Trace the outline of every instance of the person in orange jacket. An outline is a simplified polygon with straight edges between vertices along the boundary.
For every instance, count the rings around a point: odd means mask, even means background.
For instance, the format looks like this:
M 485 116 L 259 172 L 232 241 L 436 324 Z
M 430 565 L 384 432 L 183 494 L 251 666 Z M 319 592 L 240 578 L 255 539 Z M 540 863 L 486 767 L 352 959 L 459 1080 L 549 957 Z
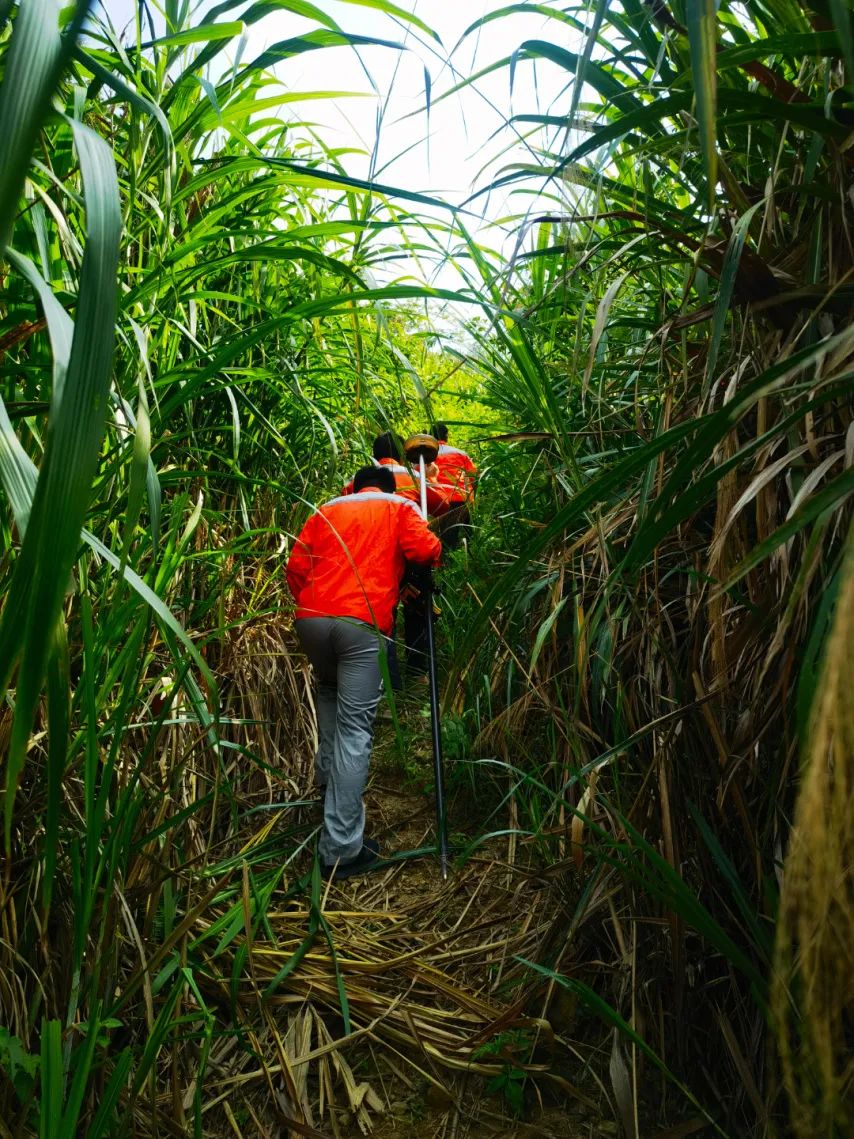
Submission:
M 403 450 L 399 439 L 393 432 L 384 432 L 373 440 L 372 451 L 375 463 L 393 472 L 397 494 L 410 499 L 419 506 L 421 499 L 419 478 L 403 462 Z M 433 518 L 438 518 L 447 512 L 452 502 L 453 489 L 449 484 L 440 482 L 440 473 L 438 467 L 431 464 L 427 470 L 426 494 L 428 515 Z M 343 488 L 343 494 L 352 493 L 352 479 Z
M 319 747 L 315 759 L 316 782 L 324 791 L 324 822 L 318 847 L 323 875 L 341 878 L 365 871 L 378 861 L 378 844 L 364 837 L 365 810 L 363 801 L 381 682 L 379 654 L 390 635 L 406 562 L 432 567 L 440 562 L 441 542 L 430 530 L 412 501 L 397 494 L 394 474 L 385 467 L 364 467 L 355 473 L 352 493 L 335 498 L 318 509 L 308 520 L 293 545 L 286 569 L 287 583 L 296 603 L 295 626 L 298 638 L 316 673 Z
M 438 470 L 437 483 L 447 490 L 448 507 L 442 518 L 439 529 L 444 546 L 455 549 L 471 527 L 469 504 L 473 501 L 478 468 L 466 452 L 449 444 L 447 423 L 439 421 L 431 426 L 430 434 L 439 442 L 439 449 L 435 464 Z
M 429 581 L 429 568 L 414 562 L 407 565 L 403 581 L 402 600 L 406 672 L 410 678 L 423 682 L 427 679 L 428 662 L 427 651 L 427 601 Z M 396 489 L 395 493 L 410 500 L 420 508 L 420 479 L 403 462 L 403 448 L 400 438 L 392 432 L 385 432 L 375 437 L 372 447 L 374 461 L 383 469 L 390 471 L 394 475 Z M 438 469 L 427 469 L 426 500 L 428 516 L 440 520 L 448 511 L 453 491 L 452 487 L 438 483 Z M 392 636 L 389 646 L 388 665 L 392 688 L 398 692 L 403 686 L 396 644 Z M 344 494 L 352 486 L 352 482 L 344 486 Z

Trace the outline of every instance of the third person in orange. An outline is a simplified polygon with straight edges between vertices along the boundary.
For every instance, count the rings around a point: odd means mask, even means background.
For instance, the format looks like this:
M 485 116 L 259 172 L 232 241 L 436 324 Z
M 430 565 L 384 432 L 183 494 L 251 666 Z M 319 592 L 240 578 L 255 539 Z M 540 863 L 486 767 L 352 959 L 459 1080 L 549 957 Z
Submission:
M 435 462 L 438 470 L 437 482 L 447 492 L 447 509 L 442 515 L 439 525 L 440 536 L 446 548 L 456 548 L 471 530 L 470 504 L 473 502 L 478 469 L 468 454 L 461 449 L 450 445 L 448 441 L 448 428 L 446 423 L 439 421 L 432 425 L 430 433 L 439 443 L 438 455 Z

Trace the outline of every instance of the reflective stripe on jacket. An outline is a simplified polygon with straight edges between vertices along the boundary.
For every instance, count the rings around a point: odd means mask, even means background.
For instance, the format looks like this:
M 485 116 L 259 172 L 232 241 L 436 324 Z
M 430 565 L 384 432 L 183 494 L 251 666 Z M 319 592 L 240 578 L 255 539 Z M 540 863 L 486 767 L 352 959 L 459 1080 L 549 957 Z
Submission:
M 436 464 L 439 469 L 439 482 L 451 488 L 451 502 L 463 502 L 473 497 L 474 488 L 477 472 L 477 467 L 466 452 L 445 443 L 440 443 Z
M 288 586 L 297 604 L 296 617 L 329 616 L 352 617 L 376 626 L 385 634 L 391 633 L 394 610 L 398 600 L 405 559 L 428 565 L 438 565 L 442 543 L 429 529 L 413 502 L 398 495 L 387 494 L 374 488 L 366 488 L 360 492 L 335 498 L 321 507 L 308 520 L 294 543 L 286 568 Z
M 378 464 L 391 470 L 395 479 L 397 495 L 412 500 L 420 509 L 420 479 L 405 466 L 392 459 L 380 459 Z M 442 485 L 428 482 L 426 488 L 427 511 L 430 517 L 439 517 L 448 510 L 452 497 L 452 491 L 447 484 Z M 343 495 L 353 494 L 353 480 L 351 479 L 343 488 Z

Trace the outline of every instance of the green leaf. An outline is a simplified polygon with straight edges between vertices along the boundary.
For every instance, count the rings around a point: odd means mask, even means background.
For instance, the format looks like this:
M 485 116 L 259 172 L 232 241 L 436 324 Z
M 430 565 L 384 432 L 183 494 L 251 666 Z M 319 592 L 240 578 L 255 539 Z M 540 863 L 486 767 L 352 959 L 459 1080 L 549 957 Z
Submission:
M 116 173 L 112 155 L 105 143 L 81 123 L 69 119 L 78 152 L 86 195 L 86 246 L 81 272 L 76 324 L 61 399 L 52 403 L 47 442 L 26 533 L 0 622 L 0 691 L 5 689 L 15 663 L 20 657 L 14 719 L 9 749 L 4 807 L 6 842 L 10 841 L 14 796 L 27 751 L 30 729 L 46 669 L 50 644 L 77 550 L 105 428 L 115 329 L 119 237 L 121 229 Z
M 41 1082 L 39 1102 L 39 1131 L 40 1139 L 56 1139 L 61 1135 L 63 1103 L 62 1031 L 60 1021 L 55 1020 L 43 1020 L 41 1034 Z
M 833 618 L 841 580 L 840 570 L 836 570 L 824 588 L 803 653 L 798 681 L 796 706 L 798 733 L 803 751 L 807 746 L 810 714 L 817 689 L 822 673 L 825 645 L 833 624 Z
M 618 1012 L 585 983 L 563 975 L 520 956 L 516 956 L 516 960 L 530 969 L 554 981 L 562 987 L 575 994 L 598 1016 L 608 1025 L 617 1029 L 619 1033 L 639 1049 L 665 1077 L 673 1083 L 698 1110 L 719 1135 L 726 1139 L 726 1134 L 714 1121 L 707 1111 L 703 1109 L 692 1093 L 674 1074 L 660 1057 Z
M 135 429 L 131 465 L 128 502 L 124 526 L 124 536 L 119 574 L 123 576 L 132 542 L 135 528 L 140 517 L 149 474 L 151 443 L 151 433 L 148 406 L 144 386 L 141 381 L 138 386 L 138 404 L 135 419 Z
M 700 146 L 707 185 L 707 205 L 710 210 L 714 209 L 717 179 L 716 113 L 716 89 L 717 85 L 716 66 L 716 0 L 685 0 L 687 22 L 697 113 L 700 135 Z
M 157 122 L 170 160 L 174 147 L 171 129 L 168 121 L 158 104 L 143 95 L 127 81 L 100 63 L 95 53 L 85 51 L 78 47 L 74 52 L 74 57 L 101 82 L 111 87 L 118 95 L 150 116 Z
M 134 1057 L 132 1050 L 128 1047 L 119 1054 L 109 1081 L 103 1091 L 99 1094 L 97 1110 L 86 1132 L 87 1139 L 101 1139 L 109 1133 L 114 1133 L 118 1106 L 121 1095 L 125 1091 Z
M 847 470 L 805 501 L 790 518 L 765 539 L 752 548 L 731 572 L 723 588 L 727 590 L 739 582 L 748 573 L 825 511 L 841 506 L 854 492 L 854 470 Z
M 23 1104 L 28 1102 L 31 1096 L 35 1079 L 40 1067 L 40 1057 L 27 1052 L 18 1037 L 11 1035 L 6 1027 L 0 1025 L 0 1068 L 12 1085 L 19 1100 Z
M 32 461 L 23 449 L 15 433 L 4 403 L 0 397 L 0 480 L 9 499 L 15 521 L 22 538 L 25 536 L 38 477 L 38 473 Z
M 59 302 L 47 283 L 30 260 L 12 249 L 7 249 L 7 259 L 30 283 L 39 299 L 46 322 L 53 355 L 53 394 L 57 407 L 61 399 L 74 331 L 74 322 Z
M 71 685 L 68 643 L 64 622 L 60 619 L 55 626 L 54 643 L 49 656 L 47 682 L 48 737 L 42 906 L 45 914 L 50 910 L 53 894 L 59 842 L 60 822 L 63 804 L 63 779 L 66 763 L 70 724 L 70 705 L 69 694 Z
M 250 74 L 266 70 L 283 61 L 308 52 L 330 47 L 345 46 L 356 47 L 384 47 L 400 51 L 405 50 L 405 45 L 400 42 L 359 35 L 333 31 L 315 31 L 272 44 L 236 75 L 234 80 L 236 84 L 242 83 Z
M 202 24 L 196 27 L 183 29 L 177 32 L 161 37 L 157 40 L 142 44 L 142 49 L 147 50 L 155 46 L 159 48 L 181 46 L 186 46 L 196 43 L 212 42 L 224 39 L 231 39 L 242 34 L 245 28 L 245 23 L 241 20 L 228 22 Z
M 57 1139 L 75 1139 L 78 1134 L 78 1122 L 88 1084 L 93 1074 L 95 1051 L 98 1041 L 100 1026 L 100 1002 L 96 999 L 90 1012 L 83 1045 L 75 1050 L 75 1066 L 68 1091 L 67 1100 L 63 1113 L 60 1130 L 57 1134 Z
M 734 227 L 725 253 L 714 311 L 703 386 L 704 394 L 708 392 L 710 385 L 714 379 L 718 356 L 726 322 L 730 309 L 735 282 L 737 278 L 744 245 L 754 216 L 763 202 L 758 202 L 739 218 Z
M 81 0 L 75 5 L 73 19 L 62 38 L 59 33 L 57 8 L 53 0 L 27 0 L 19 6 L 4 64 L 3 80 L 0 89 L 0 256 L 4 252 L 10 238 L 21 192 L 37 134 L 50 108 L 50 101 L 71 50 L 89 11 L 91 0 Z
M 412 12 L 389 2 L 389 0 L 341 0 L 347 6 L 372 9 L 383 13 L 401 22 L 418 28 L 432 39 L 441 44 L 441 40 L 437 32 Z
M 850 0 L 829 0 L 832 15 L 835 29 L 845 62 L 848 84 L 854 82 L 854 32 L 852 28 L 852 17 Z

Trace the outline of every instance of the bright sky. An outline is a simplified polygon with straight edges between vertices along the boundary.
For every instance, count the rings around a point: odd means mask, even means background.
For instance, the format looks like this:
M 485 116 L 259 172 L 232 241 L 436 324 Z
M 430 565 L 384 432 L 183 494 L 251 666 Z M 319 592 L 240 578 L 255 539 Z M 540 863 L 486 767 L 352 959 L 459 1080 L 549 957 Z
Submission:
M 275 74 L 291 92 L 328 90 L 362 92 L 369 97 L 291 103 L 282 108 L 286 116 L 317 122 L 319 134 L 328 145 L 367 151 L 368 155 L 349 154 L 342 160 L 348 173 L 365 179 L 370 173 L 370 155 L 377 137 L 377 114 L 383 116 L 375 178 L 384 183 L 438 195 L 458 205 L 509 163 L 536 160 L 524 144 L 513 145 L 512 129 L 501 129 L 511 113 L 568 112 L 571 95 L 563 89 L 567 76 L 549 63 L 521 61 L 515 71 L 512 98 L 507 66 L 432 107 L 429 120 L 425 111 L 425 66 L 431 75 L 433 101 L 451 86 L 485 66 L 510 55 L 527 39 L 545 38 L 560 43 L 569 38 L 569 29 L 535 12 L 516 14 L 489 23 L 456 45 L 467 28 L 483 16 L 504 6 L 507 0 L 399 0 L 399 7 L 412 10 L 441 37 L 441 46 L 419 30 L 405 27 L 381 12 L 335 0 L 318 0 L 319 6 L 347 32 L 406 43 L 406 52 L 380 47 L 337 47 L 300 55 L 276 67 Z M 270 45 L 317 27 L 314 22 L 287 12 L 273 12 L 249 29 L 242 60 L 249 61 Z M 471 220 L 479 240 L 499 246 L 508 241 L 486 227 L 489 220 L 521 211 L 529 204 L 502 191 L 476 200 L 470 208 L 485 216 L 483 221 Z M 119 29 L 131 20 L 136 0 L 101 0 L 104 8 Z M 246 4 L 235 4 L 235 14 L 225 13 L 220 19 L 238 18 Z M 213 4 L 209 1 L 198 7 L 196 23 Z M 456 47 L 451 60 L 456 76 L 444 59 Z
M 373 47 L 359 49 L 337 48 L 296 58 L 277 70 L 282 81 L 293 90 L 336 88 L 370 93 L 371 98 L 343 100 L 326 106 L 312 105 L 311 115 L 327 124 L 343 145 L 352 144 L 354 132 L 369 149 L 376 138 L 376 115 L 380 106 L 362 67 L 363 62 L 383 97 L 389 97 L 381 133 L 380 167 L 411 147 L 405 155 L 393 163 L 382 177 L 414 189 L 443 193 L 459 202 L 467 195 L 486 157 L 500 148 L 498 143 L 480 151 L 490 134 L 501 127 L 512 106 L 507 68 L 431 108 L 430 121 L 422 110 L 426 104 L 424 68 L 431 73 L 433 100 L 449 87 L 485 65 L 510 55 L 526 39 L 539 37 L 551 22 L 534 13 L 496 20 L 469 36 L 452 56 L 456 77 L 444 60 L 470 24 L 502 4 L 487 0 L 423 0 L 412 9 L 441 36 L 441 47 L 418 30 L 405 31 L 380 12 L 351 6 L 338 0 L 328 0 L 322 7 L 348 32 L 403 41 L 409 50 L 402 54 L 390 49 Z M 259 49 L 309 26 L 307 21 L 277 13 L 251 29 L 249 47 Z M 523 62 L 516 70 L 512 110 L 536 110 L 532 64 Z M 555 79 L 554 70 L 545 65 L 551 80 Z M 547 96 L 556 94 L 553 82 Z

